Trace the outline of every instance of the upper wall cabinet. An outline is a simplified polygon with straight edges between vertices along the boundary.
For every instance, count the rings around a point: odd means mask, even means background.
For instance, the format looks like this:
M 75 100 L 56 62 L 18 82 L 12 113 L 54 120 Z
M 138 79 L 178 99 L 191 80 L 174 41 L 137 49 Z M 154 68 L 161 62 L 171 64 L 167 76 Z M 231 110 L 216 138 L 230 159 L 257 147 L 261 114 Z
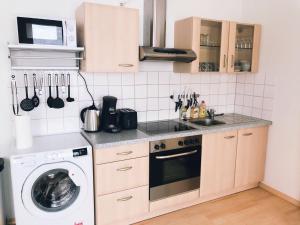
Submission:
M 228 54 L 229 58 L 228 60 L 229 64 L 228 68 L 228 72 L 232 73 L 234 72 L 238 73 L 239 72 L 250 72 L 254 73 L 258 72 L 259 54 L 260 43 L 261 33 L 261 25 L 257 25 L 241 24 L 233 22 L 230 22 L 229 43 L 229 47 Z
M 241 72 L 257 72 L 258 68 L 258 60 L 260 36 L 260 31 L 261 29 L 259 25 L 246 25 L 225 21 L 207 20 L 193 17 L 178 21 L 175 24 L 175 33 L 174 42 L 175 48 L 186 48 L 194 50 L 197 55 L 197 59 L 191 63 L 187 64 L 178 62 L 174 63 L 174 72 L 196 73 L 203 72 L 223 72 L 234 73 Z
M 85 72 L 134 72 L 138 71 L 139 22 L 139 14 L 137 9 L 133 9 L 122 7 L 112 6 L 90 3 L 83 3 L 77 10 L 76 15 L 78 34 L 79 45 L 85 47 L 84 59 L 81 64 L 81 70 Z

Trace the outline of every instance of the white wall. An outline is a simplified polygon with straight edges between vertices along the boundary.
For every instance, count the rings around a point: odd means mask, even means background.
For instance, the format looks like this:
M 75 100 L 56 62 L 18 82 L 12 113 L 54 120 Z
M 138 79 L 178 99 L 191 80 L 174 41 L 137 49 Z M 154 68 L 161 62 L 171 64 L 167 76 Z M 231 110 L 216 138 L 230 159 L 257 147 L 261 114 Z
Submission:
M 272 76 L 275 85 L 274 89 L 273 112 L 272 118 L 273 124 L 270 131 L 265 177 L 264 183 L 294 198 L 300 200 L 300 108 L 299 100 L 300 94 L 299 60 L 300 20 L 300 0 L 294 0 L 285 1 L 277 0 L 267 0 L 263 1 L 259 0 L 243 0 L 243 15 L 245 20 L 262 23 L 263 27 L 261 55 L 260 63 L 261 67 L 261 71 L 268 75 L 271 80 Z

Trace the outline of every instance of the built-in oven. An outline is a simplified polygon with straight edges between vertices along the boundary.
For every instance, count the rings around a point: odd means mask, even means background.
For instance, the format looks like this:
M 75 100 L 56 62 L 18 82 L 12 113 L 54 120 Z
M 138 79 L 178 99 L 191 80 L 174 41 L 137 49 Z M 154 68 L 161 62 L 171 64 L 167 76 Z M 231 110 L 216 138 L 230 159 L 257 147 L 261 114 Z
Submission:
M 171 196 L 190 191 L 200 188 L 201 153 L 202 135 L 185 137 L 150 142 L 150 202 Z

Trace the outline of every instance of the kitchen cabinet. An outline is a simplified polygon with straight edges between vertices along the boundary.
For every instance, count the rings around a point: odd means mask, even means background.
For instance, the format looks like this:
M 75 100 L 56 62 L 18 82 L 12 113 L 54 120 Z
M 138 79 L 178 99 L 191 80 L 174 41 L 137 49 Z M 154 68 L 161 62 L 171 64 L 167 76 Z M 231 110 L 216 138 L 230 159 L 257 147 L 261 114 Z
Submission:
M 96 205 L 99 207 L 96 207 L 96 224 L 106 225 L 123 224 L 122 221 L 130 218 L 139 216 L 145 214 L 149 211 L 149 205 L 148 201 L 149 191 L 149 186 L 140 187 L 133 189 L 123 191 L 112 194 L 99 197 L 96 198 Z
M 217 72 L 227 73 L 250 72 L 254 73 L 258 71 L 258 63 L 260 42 L 261 26 L 259 25 L 254 25 L 240 24 L 233 22 L 213 20 L 209 20 L 195 17 L 185 19 L 175 22 L 174 46 L 177 48 L 191 49 L 196 52 L 197 56 L 196 60 L 190 63 L 174 62 L 174 72 L 181 73 Z
M 149 184 L 149 176 L 148 178 L 149 170 L 149 157 L 144 157 L 140 158 L 127 160 L 111 163 L 96 166 L 95 176 L 96 181 L 96 193 L 100 195 L 107 194 L 140 186 L 144 186 Z
M 124 7 L 112 6 L 90 3 L 84 3 L 77 9 L 76 16 L 79 45 L 85 47 L 84 58 L 81 63 L 81 70 L 85 72 L 138 72 L 139 21 L 139 13 L 137 9 L 126 8 Z
M 142 142 L 140 143 L 123 145 L 119 146 L 104 148 L 98 151 L 94 151 L 94 162 L 97 166 L 98 165 L 106 163 L 119 161 L 129 159 L 143 157 L 148 157 L 149 155 L 149 143 L 147 142 Z
M 116 224 L 123 220 L 126 220 L 146 214 L 149 210 L 149 142 L 140 142 L 140 143 L 120 145 L 99 149 L 94 149 L 94 163 L 95 191 L 96 225 L 101 225 Z
M 261 127 L 257 128 L 243 129 L 238 131 L 238 140 L 237 151 L 236 166 L 235 183 L 235 187 L 240 187 L 259 182 L 263 180 L 264 174 L 265 163 L 267 143 L 268 129 L 267 127 Z
M 202 150 L 201 180 L 200 193 L 200 197 L 208 196 L 230 190 L 234 188 L 235 176 L 236 153 L 237 149 L 237 142 L 238 138 L 237 131 L 228 131 L 230 132 L 207 134 L 203 135 Z
M 260 43 L 261 29 L 261 25 L 255 25 L 243 24 L 232 22 L 230 22 L 229 42 L 228 57 L 228 73 L 250 72 L 254 73 L 258 72 L 259 56 Z

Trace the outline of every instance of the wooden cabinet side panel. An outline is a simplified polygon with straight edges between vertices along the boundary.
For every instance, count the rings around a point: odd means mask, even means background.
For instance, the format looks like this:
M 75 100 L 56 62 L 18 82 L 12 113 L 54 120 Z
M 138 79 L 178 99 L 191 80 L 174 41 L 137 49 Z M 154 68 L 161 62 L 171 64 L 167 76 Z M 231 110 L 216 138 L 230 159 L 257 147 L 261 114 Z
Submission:
M 76 11 L 76 20 L 77 38 L 78 46 L 82 47 L 83 45 L 84 47 L 86 42 L 85 37 L 85 12 L 86 6 L 84 2 L 82 5 L 80 5 Z M 86 69 L 86 63 L 87 63 L 85 55 L 86 54 L 88 50 L 85 48 L 85 52 L 81 54 L 83 54 L 83 60 L 80 61 L 80 69 L 83 71 L 87 70 Z
M 254 31 L 253 44 L 252 61 L 251 72 L 256 73 L 258 72 L 259 66 L 259 56 L 260 52 L 261 34 L 261 25 L 254 25 Z
M 260 128 L 243 129 L 238 131 L 238 142 L 237 153 L 236 168 L 235 187 L 239 187 L 247 185 L 251 183 L 259 182 L 263 180 L 265 164 L 267 143 L 268 131 L 268 127 L 258 127 Z
M 202 162 L 201 169 L 201 176 L 200 197 L 207 196 L 219 193 L 223 191 L 226 191 L 234 188 L 235 170 L 236 153 L 237 141 L 237 131 L 230 132 L 211 134 L 207 134 L 203 136 Z
M 229 30 L 228 47 L 228 65 L 227 72 L 232 73 L 234 73 L 235 54 L 235 50 L 236 36 L 236 28 L 237 24 L 234 22 L 230 22 Z
M 187 63 L 175 62 L 174 65 L 174 72 L 178 73 L 182 72 L 191 73 L 195 73 L 199 72 L 199 61 L 200 39 L 200 26 L 201 22 L 200 18 L 192 17 L 193 18 L 189 18 L 182 20 L 178 21 L 177 20 L 175 24 L 174 35 L 174 47 L 176 48 L 187 49 L 192 49 L 197 55 L 197 59 L 191 63 Z

